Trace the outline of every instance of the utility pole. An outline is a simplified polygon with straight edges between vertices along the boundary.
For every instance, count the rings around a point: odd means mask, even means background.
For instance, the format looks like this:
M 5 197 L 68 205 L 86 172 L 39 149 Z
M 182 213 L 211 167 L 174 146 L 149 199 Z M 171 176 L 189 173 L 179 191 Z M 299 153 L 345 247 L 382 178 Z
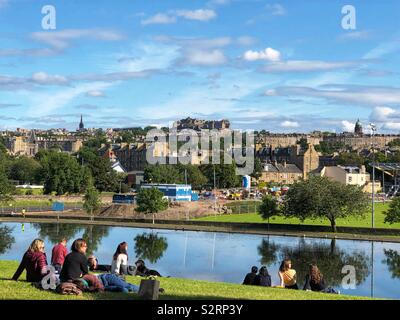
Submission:
M 376 125 L 371 123 L 370 122 L 371 132 L 371 137 L 372 143 L 371 141 L 372 149 L 372 154 L 373 152 L 372 158 L 373 156 L 372 165 L 372 228 L 374 228 L 375 227 L 374 222 L 374 209 L 375 199 L 375 157 L 374 142 L 374 138 L 373 140 L 376 130 Z
M 216 197 L 216 180 L 215 165 L 213 167 L 214 173 L 213 171 L 214 181 L 214 213 L 216 216 L 216 208 L 217 210 L 216 205 L 217 207 L 216 202 L 217 202 Z

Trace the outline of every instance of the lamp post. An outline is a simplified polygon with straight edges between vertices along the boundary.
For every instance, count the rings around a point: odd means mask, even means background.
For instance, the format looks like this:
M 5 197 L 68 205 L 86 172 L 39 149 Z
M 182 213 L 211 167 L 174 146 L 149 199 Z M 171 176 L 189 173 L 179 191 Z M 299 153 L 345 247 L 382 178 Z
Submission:
M 374 140 L 373 138 L 375 134 L 376 130 L 376 125 L 372 123 L 370 123 L 371 131 L 371 141 L 373 157 L 372 164 L 372 228 L 374 228 L 374 213 L 375 195 L 375 157 L 374 144 Z

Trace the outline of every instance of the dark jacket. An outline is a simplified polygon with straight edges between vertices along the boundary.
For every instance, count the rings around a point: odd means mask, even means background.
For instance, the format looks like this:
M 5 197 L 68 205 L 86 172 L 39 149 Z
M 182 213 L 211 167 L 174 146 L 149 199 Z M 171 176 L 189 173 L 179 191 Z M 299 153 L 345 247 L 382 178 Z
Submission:
M 254 285 L 262 286 L 271 287 L 271 276 L 268 274 L 257 274 L 255 278 L 253 284 Z
M 325 290 L 325 283 L 323 277 L 319 283 L 317 283 L 311 280 L 310 275 L 306 275 L 305 282 L 305 286 L 304 284 L 303 290 L 321 291 Z
M 44 271 L 47 265 L 47 261 L 46 254 L 42 252 L 32 252 L 28 250 L 24 255 L 22 260 L 18 268 L 12 278 L 13 280 L 17 280 L 26 268 L 26 280 L 29 282 L 37 282 L 41 281 L 43 277 L 48 273 Z
M 69 280 L 75 280 L 88 273 L 89 270 L 88 267 L 87 259 L 85 255 L 81 253 L 73 251 L 66 256 L 60 275 L 60 281 L 65 282 Z
M 243 285 L 253 285 L 254 283 L 254 281 L 257 275 L 256 273 L 250 272 L 252 273 L 248 273 L 245 277 L 243 281 Z

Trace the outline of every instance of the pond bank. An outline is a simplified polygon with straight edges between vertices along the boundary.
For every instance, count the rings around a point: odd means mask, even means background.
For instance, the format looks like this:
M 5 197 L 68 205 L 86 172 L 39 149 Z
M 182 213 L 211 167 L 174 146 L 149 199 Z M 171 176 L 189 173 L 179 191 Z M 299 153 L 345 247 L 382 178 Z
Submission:
M 100 217 L 96 216 L 92 218 L 86 215 L 60 215 L 58 220 L 56 214 L 52 213 L 45 213 L 41 214 L 27 214 L 25 218 L 21 215 L 0 214 L 0 222 L 16 222 L 25 223 L 36 222 L 53 223 L 90 224 L 95 225 L 118 226 L 157 229 L 199 231 L 249 234 L 266 235 L 272 235 L 315 238 L 339 239 L 348 240 L 358 240 L 400 243 L 400 229 L 379 229 L 339 227 L 337 233 L 330 232 L 329 227 L 319 226 L 271 224 L 270 225 L 257 223 L 239 223 L 219 222 L 174 220 L 156 220 L 155 224 L 151 224 L 151 220 L 126 218 L 108 217 Z

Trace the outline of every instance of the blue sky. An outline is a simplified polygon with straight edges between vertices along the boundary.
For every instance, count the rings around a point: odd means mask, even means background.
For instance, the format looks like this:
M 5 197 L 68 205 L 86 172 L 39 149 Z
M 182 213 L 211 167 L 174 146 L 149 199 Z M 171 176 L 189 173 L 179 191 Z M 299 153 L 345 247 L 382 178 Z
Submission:
M 309 132 L 315 130 L 327 130 L 339 132 L 352 129 L 358 117 L 366 127 L 369 122 L 377 123 L 379 133 L 398 133 L 400 129 L 400 24 L 398 20 L 400 2 L 395 0 L 367 1 L 312 0 L 306 1 L 217 0 L 199 1 L 119 1 L 92 0 L 80 1 L 0 0 L 0 129 L 29 128 L 59 128 L 76 129 L 82 113 L 86 127 L 118 127 L 156 125 L 171 125 L 173 121 L 189 116 L 206 119 L 229 119 L 235 129 L 264 129 L 274 132 Z M 342 29 L 342 6 L 352 4 L 356 10 L 356 30 Z M 42 30 L 43 5 L 53 5 L 56 10 L 56 30 Z

